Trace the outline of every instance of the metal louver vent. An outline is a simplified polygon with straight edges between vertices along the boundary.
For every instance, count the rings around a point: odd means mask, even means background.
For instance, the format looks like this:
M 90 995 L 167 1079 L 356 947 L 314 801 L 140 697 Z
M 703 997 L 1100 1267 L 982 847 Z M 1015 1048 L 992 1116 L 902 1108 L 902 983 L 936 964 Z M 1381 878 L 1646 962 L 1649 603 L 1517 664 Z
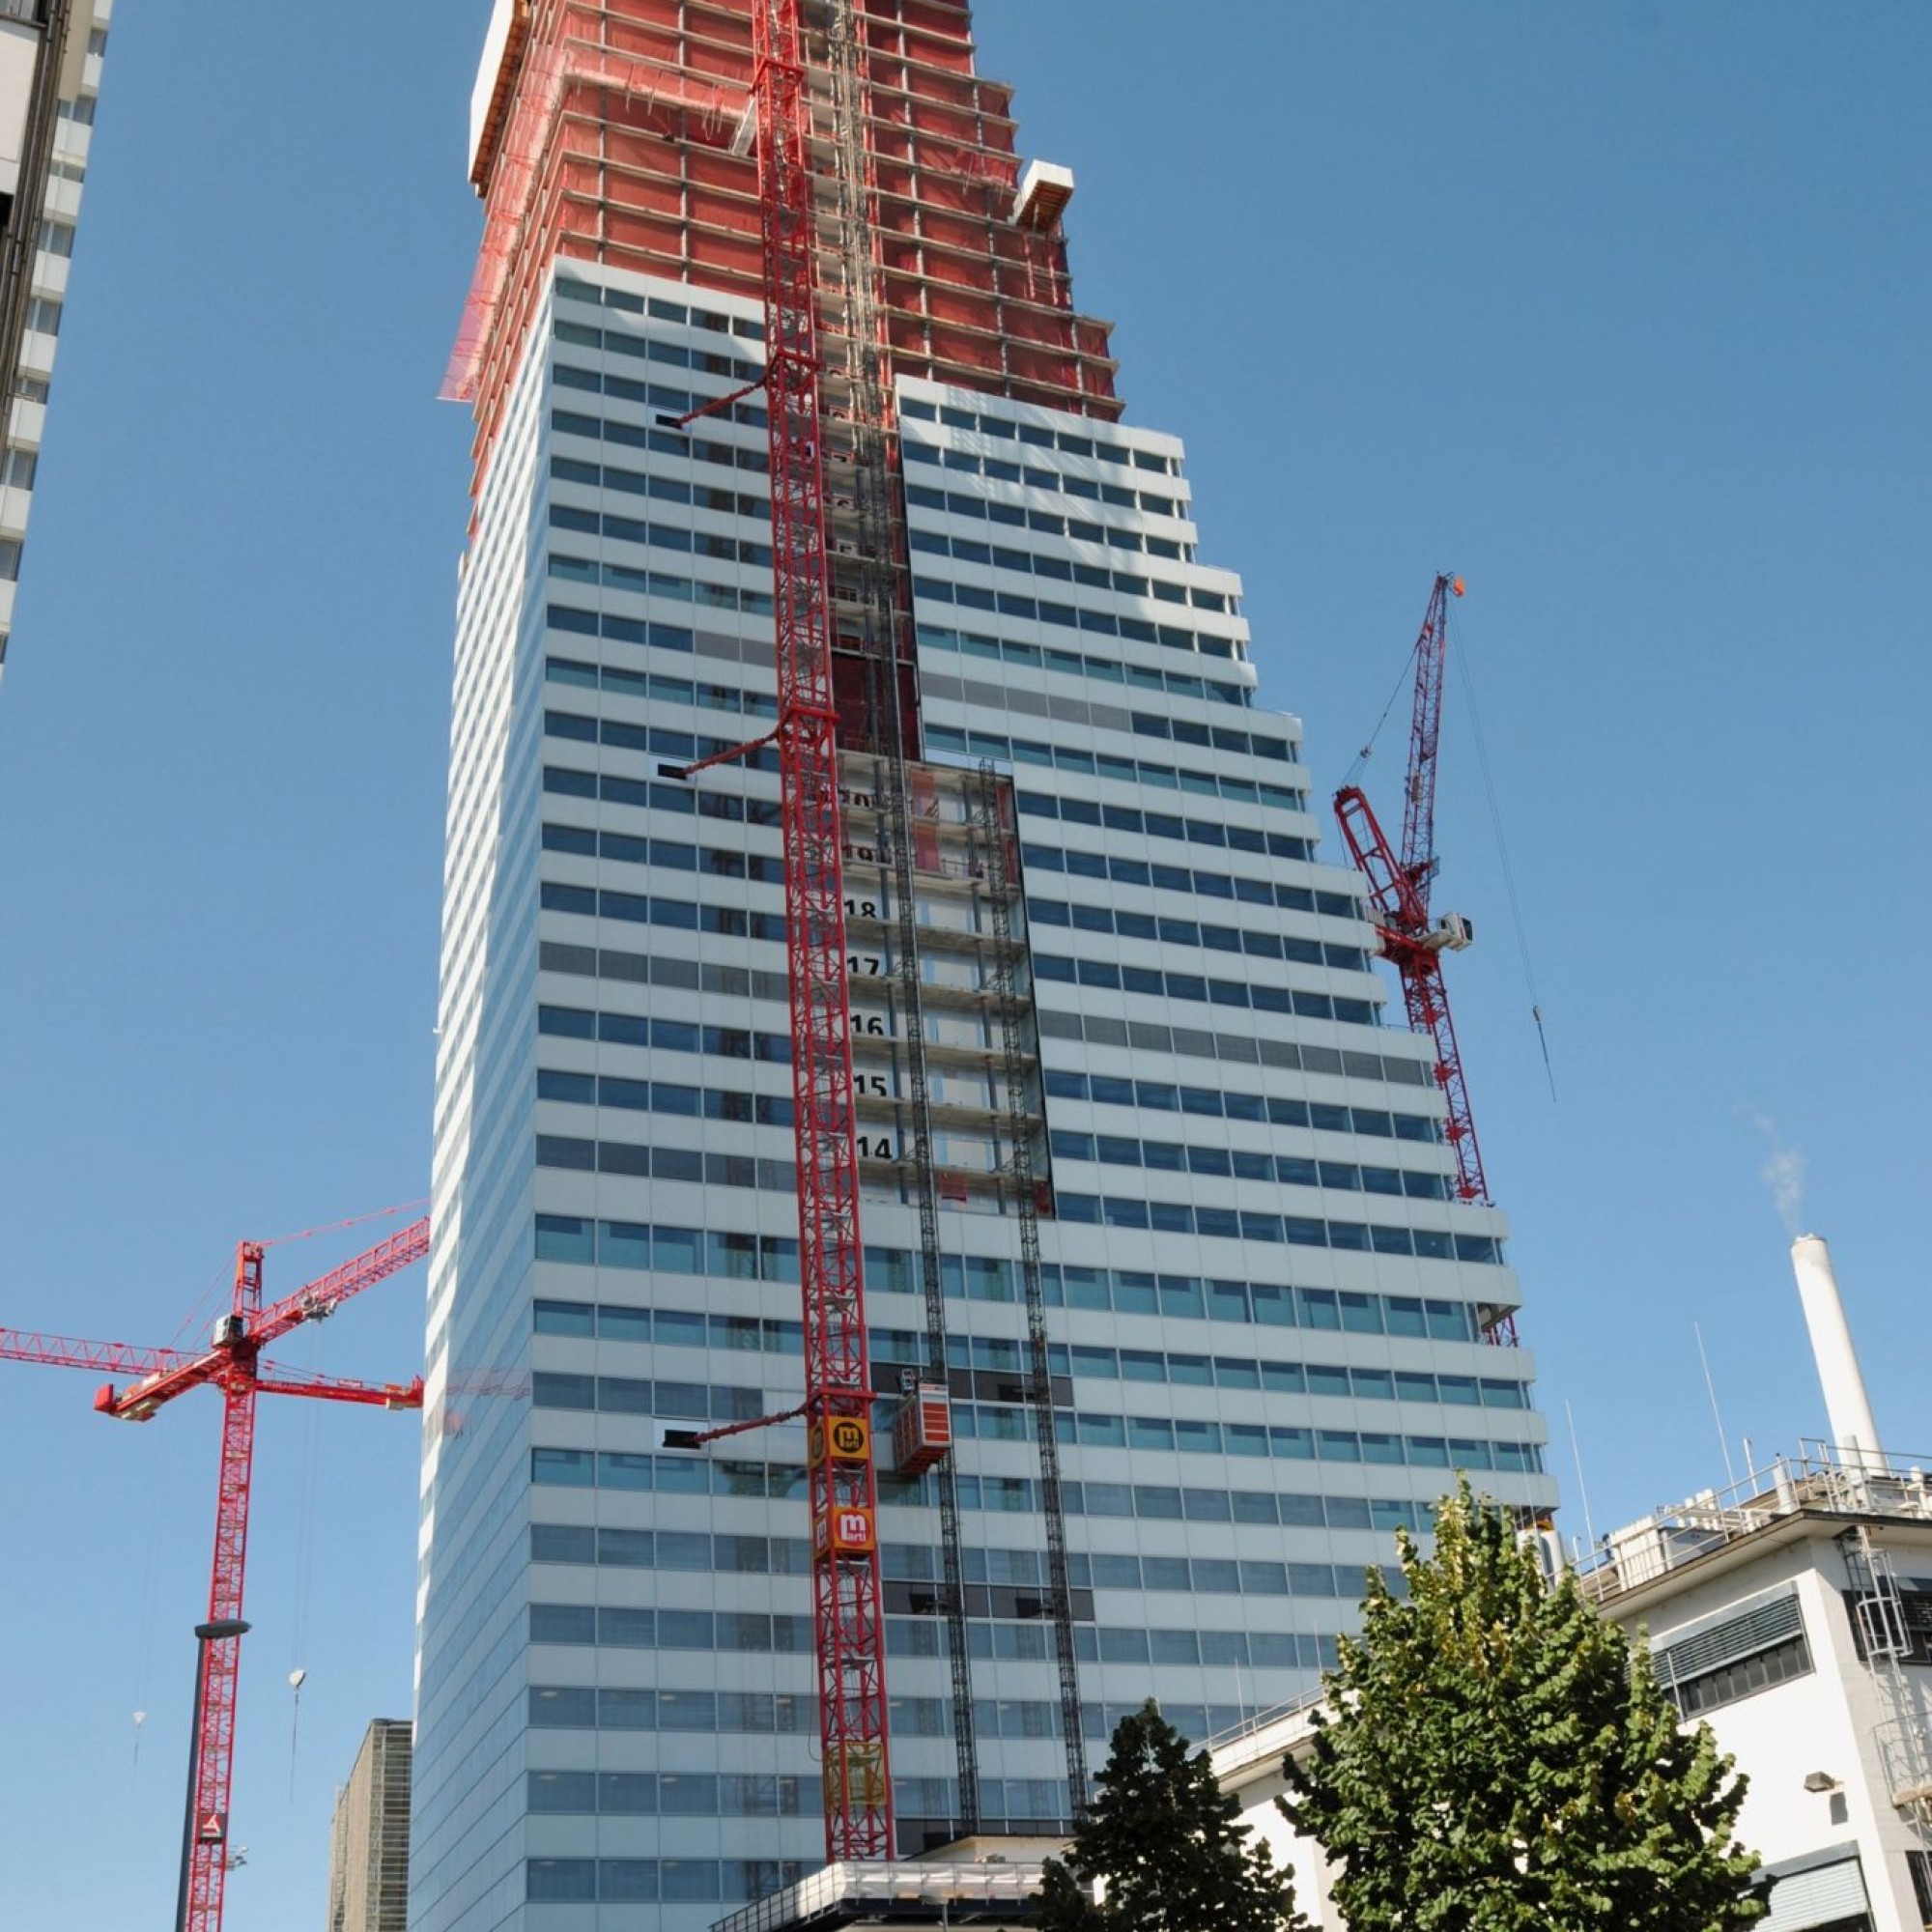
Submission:
M 1659 1682 L 1666 1689 L 1715 1671 L 1802 1634 L 1803 1621 L 1795 1591 L 1760 1605 L 1695 1634 L 1657 1647 L 1653 1655 Z

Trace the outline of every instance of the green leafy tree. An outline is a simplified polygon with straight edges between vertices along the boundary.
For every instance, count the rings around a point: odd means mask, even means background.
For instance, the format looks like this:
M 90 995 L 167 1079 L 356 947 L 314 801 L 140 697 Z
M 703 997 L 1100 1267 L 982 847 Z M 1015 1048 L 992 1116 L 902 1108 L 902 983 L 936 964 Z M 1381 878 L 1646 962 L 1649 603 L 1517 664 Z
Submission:
M 1122 1719 L 1113 1735 L 1109 1759 L 1096 1777 L 1097 1796 L 1077 1825 L 1067 1860 L 1046 1861 L 1041 1932 L 1304 1932 L 1308 1921 L 1294 1909 L 1290 1876 L 1275 1868 L 1265 1844 L 1251 1844 L 1235 1797 L 1223 1794 L 1206 1753 L 1195 1753 L 1151 1700 L 1140 1712 Z M 1092 1895 L 1095 1879 L 1105 1881 L 1100 1902 Z
M 1732 1835 L 1746 1786 L 1703 1724 L 1687 1735 L 1656 1682 L 1646 1648 L 1595 1612 L 1567 1573 L 1553 1587 L 1496 1505 L 1473 1495 L 1465 1480 L 1436 1510 L 1435 1553 L 1426 1560 L 1406 1534 L 1400 1538 L 1405 1602 L 1373 1572 L 1360 1638 L 1343 1640 L 1309 1760 L 1285 1767 L 1292 1796 L 1277 1802 L 1296 1831 L 1318 1840 L 1338 1870 L 1331 1892 L 1352 1932 L 1723 1932 L 1752 1924 L 1766 1911 L 1752 1878 L 1757 1861 Z

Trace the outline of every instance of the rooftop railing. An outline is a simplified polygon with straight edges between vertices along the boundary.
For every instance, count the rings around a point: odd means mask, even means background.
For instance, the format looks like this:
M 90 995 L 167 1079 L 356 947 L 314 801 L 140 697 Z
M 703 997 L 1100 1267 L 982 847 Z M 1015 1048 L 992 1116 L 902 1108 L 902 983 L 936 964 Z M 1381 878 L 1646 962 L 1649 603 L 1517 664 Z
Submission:
M 944 1863 L 906 1861 L 879 1863 L 841 1862 L 830 1865 L 716 1922 L 711 1932 L 776 1932 L 847 1910 L 904 1907 L 917 1916 L 937 1916 L 941 1906 L 949 1922 L 963 1923 L 995 1913 L 1029 1914 L 1044 1883 L 1042 1864 L 1034 1861 Z
M 1602 1537 L 1594 1549 L 1579 1553 L 1575 1566 L 1584 1594 L 1603 1603 L 1775 1523 L 1807 1512 L 1932 1522 L 1932 1456 L 1905 1457 L 1844 1452 L 1826 1442 L 1804 1441 L 1796 1456 L 1780 1457 L 1721 1490 L 1710 1490 L 1661 1507 L 1637 1521 Z

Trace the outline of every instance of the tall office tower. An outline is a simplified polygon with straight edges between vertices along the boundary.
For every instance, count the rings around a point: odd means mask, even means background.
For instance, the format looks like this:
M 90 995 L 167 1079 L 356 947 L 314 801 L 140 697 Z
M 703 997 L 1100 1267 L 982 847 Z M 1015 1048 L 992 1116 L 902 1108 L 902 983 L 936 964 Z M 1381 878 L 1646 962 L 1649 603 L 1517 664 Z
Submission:
M 912 1852 L 969 1829 L 1054 1829 L 1112 1721 L 1151 1693 L 1196 1736 L 1312 1687 L 1395 1524 L 1418 1524 L 1459 1465 L 1509 1501 L 1550 1504 L 1523 1355 L 1484 1340 L 1518 1298 L 1495 1211 L 1457 1202 L 1428 1042 L 1383 1020 L 1356 877 L 1321 860 L 1297 721 L 1258 707 L 1237 577 L 1201 558 L 1179 439 L 1121 423 L 1105 327 L 1073 310 L 1061 220 L 1072 177 L 1016 157 L 1007 90 L 977 75 L 964 0 L 813 0 L 807 7 L 825 397 L 822 441 L 842 766 L 844 888 L 897 1843 Z M 823 1858 L 804 1430 L 781 1423 L 689 1447 L 688 1436 L 794 1407 L 803 1385 L 779 776 L 771 748 L 687 769 L 768 731 L 775 710 L 770 482 L 761 377 L 760 201 L 746 139 L 751 0 L 504 0 L 492 22 L 474 104 L 472 159 L 487 233 L 449 385 L 476 406 L 474 517 L 459 592 L 436 1144 L 412 1925 L 419 1932 L 652 1922 L 686 1932 Z
M 0 372 L 6 382 L 4 436 L 0 436 L 0 668 L 4 668 L 79 208 L 112 0 L 0 0 Z
M 408 1895 L 412 1726 L 408 1720 L 375 1719 L 367 1728 L 348 1782 L 339 1793 L 331 1827 L 327 1932 L 405 1932 Z

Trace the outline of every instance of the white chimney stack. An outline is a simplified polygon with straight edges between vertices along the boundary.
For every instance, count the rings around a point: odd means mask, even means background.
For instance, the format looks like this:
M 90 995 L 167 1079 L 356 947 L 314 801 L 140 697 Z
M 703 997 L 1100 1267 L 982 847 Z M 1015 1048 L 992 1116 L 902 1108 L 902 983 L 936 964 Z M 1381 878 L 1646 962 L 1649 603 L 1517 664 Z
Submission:
M 1839 1453 L 1849 1465 L 1880 1464 L 1883 1453 L 1826 1241 L 1815 1235 L 1803 1235 L 1792 1243 L 1792 1261 L 1826 1405 L 1830 1430 Z

